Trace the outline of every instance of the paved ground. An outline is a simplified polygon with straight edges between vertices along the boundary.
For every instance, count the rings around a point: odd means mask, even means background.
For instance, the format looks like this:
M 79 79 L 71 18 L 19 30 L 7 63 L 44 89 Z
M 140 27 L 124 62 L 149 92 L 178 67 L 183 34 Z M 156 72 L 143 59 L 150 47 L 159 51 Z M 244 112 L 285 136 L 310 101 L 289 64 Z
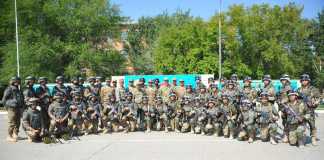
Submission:
M 202 160 L 206 159 L 221 160 L 225 159 L 228 160 L 247 159 L 251 160 L 258 159 L 267 160 L 290 159 L 297 160 L 301 159 L 306 160 L 319 160 L 324 158 L 324 141 L 319 141 L 319 146 L 315 147 L 309 145 L 302 149 L 286 144 L 279 144 L 275 146 L 268 143 L 263 143 L 259 141 L 249 145 L 247 142 L 243 142 L 210 136 L 170 133 L 154 132 L 147 134 L 141 132 L 126 134 L 118 133 L 103 135 L 82 136 L 80 141 L 76 140 L 72 140 L 61 144 L 52 144 L 48 145 L 40 143 L 28 143 L 25 135 L 22 131 L 19 136 L 23 139 L 14 144 L 5 141 L 7 128 L 6 123 L 6 115 L 0 115 L 0 160 L 8 160 L 6 159 L 14 160 L 18 159 L 31 160 L 42 160 L 46 159 L 51 160 L 99 160 L 103 159 L 122 160 L 158 160 L 162 159 L 171 160 Z M 317 120 L 319 128 L 319 139 L 322 140 L 324 139 L 324 114 L 320 114 Z

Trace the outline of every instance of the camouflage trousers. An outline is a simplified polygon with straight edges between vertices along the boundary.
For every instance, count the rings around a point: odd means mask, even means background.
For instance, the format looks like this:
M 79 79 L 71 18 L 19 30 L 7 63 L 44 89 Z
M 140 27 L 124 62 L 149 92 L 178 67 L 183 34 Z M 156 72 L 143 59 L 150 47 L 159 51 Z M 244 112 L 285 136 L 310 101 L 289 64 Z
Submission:
M 41 137 L 40 133 L 41 132 L 37 133 L 30 131 L 26 131 L 28 138 L 32 140 L 33 141 L 39 141 L 42 139 L 42 135 Z
M 235 123 L 231 120 L 227 120 L 223 127 L 223 133 L 225 137 L 227 137 L 231 135 L 231 134 L 234 135 L 235 129 L 236 128 Z
M 316 139 L 317 135 L 317 129 L 315 123 L 315 115 L 312 115 L 312 116 L 306 119 L 306 121 L 310 128 L 310 133 L 311 137 L 315 137 Z
M 134 132 L 136 130 L 137 120 L 135 117 L 131 116 L 122 116 L 121 121 L 121 125 L 124 129 L 125 132 L 130 132 L 128 131 Z
M 240 130 L 238 136 L 238 140 L 245 140 L 249 138 L 250 138 L 254 139 L 255 137 L 256 128 L 254 124 L 250 125 L 248 125 L 244 127 L 240 128 Z
M 291 145 L 295 145 L 299 143 L 300 141 L 304 142 L 305 136 L 305 130 L 306 130 L 305 126 L 299 124 L 295 124 L 293 125 L 288 125 L 289 131 L 288 136 L 289 142 Z
M 170 128 L 170 121 L 171 121 L 169 117 L 165 114 L 161 114 L 163 115 L 158 119 L 157 118 L 156 128 L 157 130 L 161 130 L 162 128 L 166 129 Z
M 102 124 L 104 129 L 108 131 L 111 131 L 118 132 L 119 128 L 118 129 L 119 125 L 117 115 L 116 117 L 106 116 L 102 116 Z
M 51 120 L 50 122 L 49 131 L 50 133 L 58 135 L 64 134 L 69 132 L 69 130 L 67 121 L 60 123 L 56 122 L 55 120 Z
M 80 135 L 84 132 L 85 129 L 83 123 L 85 122 L 81 119 L 77 119 L 79 120 L 73 119 L 69 119 L 68 122 L 68 126 L 71 131 L 73 131 L 73 134 Z
M 8 117 L 8 135 L 12 136 L 13 133 L 17 135 L 18 135 L 19 130 L 20 126 L 20 121 L 22 114 L 22 112 L 20 108 L 17 108 L 7 107 Z
M 99 120 L 95 118 L 96 119 L 92 119 L 86 120 L 84 121 L 83 126 L 84 129 L 86 134 L 92 134 L 90 133 L 96 134 L 98 133 L 99 125 Z
M 268 124 L 260 124 L 260 139 L 263 141 L 267 141 L 269 140 L 269 136 L 270 137 L 274 138 L 275 137 L 277 133 L 278 125 L 275 123 L 270 123 Z

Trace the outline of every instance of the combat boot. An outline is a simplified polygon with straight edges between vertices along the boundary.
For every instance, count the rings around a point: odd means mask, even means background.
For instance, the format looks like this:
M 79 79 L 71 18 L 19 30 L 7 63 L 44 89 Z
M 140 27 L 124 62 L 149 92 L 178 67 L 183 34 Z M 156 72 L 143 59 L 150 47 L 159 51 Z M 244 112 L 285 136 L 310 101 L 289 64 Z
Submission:
M 304 140 L 298 140 L 298 147 L 300 148 L 304 148 L 305 144 L 304 146 Z
M 288 143 L 288 138 L 287 134 L 284 134 L 284 138 L 282 140 L 283 143 Z
M 317 139 L 314 135 L 311 139 L 312 144 L 313 146 L 317 146 Z
M 273 137 L 270 137 L 270 142 L 272 145 L 276 145 L 277 143 Z
M 168 133 L 168 127 L 165 127 L 165 133 Z
M 12 140 L 13 138 L 16 143 L 18 139 L 18 137 L 17 132 L 16 134 L 15 131 L 12 135 Z
M 254 141 L 252 137 L 251 137 L 248 139 L 248 143 L 253 143 Z
M 232 139 L 230 140 L 234 139 L 234 137 L 233 133 L 230 133 L 230 135 L 229 139 Z
M 9 136 L 5 139 L 9 142 L 16 142 L 15 139 L 13 139 L 11 135 L 7 135 Z

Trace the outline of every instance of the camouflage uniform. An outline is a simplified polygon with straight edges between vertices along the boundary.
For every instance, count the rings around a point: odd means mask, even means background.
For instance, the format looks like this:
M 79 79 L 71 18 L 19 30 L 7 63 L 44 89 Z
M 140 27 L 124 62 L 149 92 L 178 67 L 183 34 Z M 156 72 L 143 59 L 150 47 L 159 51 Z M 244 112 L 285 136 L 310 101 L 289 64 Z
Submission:
M 257 92 L 256 90 L 252 89 L 251 84 L 251 77 L 246 77 L 244 80 L 244 86 L 242 90 L 242 92 L 244 99 L 248 99 L 250 102 L 254 103 L 256 102 Z
M 44 135 L 44 124 L 41 112 L 37 109 L 37 98 L 31 98 L 27 101 L 30 103 L 30 106 L 24 114 L 22 120 L 23 118 L 23 127 L 27 134 L 28 138 L 28 139 L 30 142 L 35 141 L 41 141 L 42 136 Z
M 251 143 L 254 141 L 256 129 L 255 124 L 255 120 L 256 116 L 254 111 L 250 108 L 252 108 L 252 103 L 247 99 L 243 100 L 242 99 L 241 112 L 238 118 L 240 124 L 239 131 L 238 139 L 241 140 L 246 140 L 248 137 L 248 142 Z
M 174 111 L 171 118 L 171 129 L 173 130 L 177 130 L 175 131 L 180 132 L 179 129 L 180 128 L 177 128 L 179 124 L 176 124 L 176 121 L 179 120 L 179 116 L 181 115 L 181 107 L 179 101 L 177 101 L 176 96 L 176 95 L 172 93 L 169 95 L 169 99 L 166 104 L 170 109 Z
M 68 133 L 69 129 L 68 128 L 69 107 L 63 99 L 63 95 L 60 93 L 58 93 L 53 97 L 55 101 L 49 106 L 48 113 L 49 117 L 51 118 L 49 132 L 54 135 L 58 136 L 62 136 L 64 134 Z
M 237 111 L 234 105 L 230 102 L 229 97 L 229 95 L 224 94 L 223 93 L 222 98 L 221 108 L 224 114 L 225 118 L 224 118 L 225 120 L 223 126 L 223 133 L 225 137 L 229 137 L 228 136 L 232 139 L 234 138 L 234 133 L 236 128 L 236 124 L 235 123 L 237 115 Z M 227 101 L 225 104 L 224 100 L 227 99 Z
M 164 103 L 167 103 L 169 98 L 170 93 L 171 95 L 172 90 L 170 86 L 161 86 L 158 91 L 158 95 L 162 97 Z
M 95 79 L 94 77 L 90 77 L 89 79 L 88 77 L 88 82 L 91 84 L 85 88 L 84 91 L 84 96 L 86 99 L 87 101 L 91 95 L 94 95 L 98 97 L 100 96 L 100 90 L 99 85 L 98 87 L 95 83 Z
M 86 110 L 84 126 L 85 130 L 85 134 L 89 134 L 94 133 L 92 134 L 97 134 L 99 129 L 99 122 L 101 119 L 101 112 L 102 107 L 98 97 L 94 95 L 91 95 L 89 98 L 88 105 Z
M 137 117 L 138 110 L 138 106 L 137 104 L 133 102 L 133 97 L 131 93 L 128 93 L 126 97 L 126 101 L 121 104 L 121 125 L 123 126 L 124 130 L 125 133 L 130 132 L 128 131 L 134 132 L 136 128 L 136 126 L 138 115 Z
M 181 108 L 182 109 L 182 113 L 181 118 L 179 123 L 178 121 L 179 127 L 180 125 L 181 131 L 182 133 L 190 131 L 193 133 L 194 133 L 194 129 L 195 115 L 196 113 L 190 100 L 189 97 L 184 97 L 184 101 Z M 177 122 L 176 123 L 177 125 Z
M 86 114 L 86 104 L 82 101 L 81 94 L 82 93 L 76 92 L 73 95 L 73 99 L 70 103 L 70 117 L 68 123 L 68 125 L 71 131 L 73 136 L 77 136 L 82 135 L 85 130 L 84 125 L 84 117 Z
M 266 92 L 268 94 L 269 100 L 269 101 L 273 103 L 275 100 L 276 96 L 276 92 L 274 87 L 271 82 L 271 76 L 269 75 L 264 75 L 262 80 L 264 84 L 263 88 L 262 88 L 261 92 Z M 269 82 L 264 82 L 267 81 Z
M 50 92 L 48 87 L 46 86 L 47 82 L 47 78 L 45 77 L 40 77 L 39 80 L 40 85 L 37 89 L 36 87 L 36 91 L 37 99 L 38 97 L 40 102 L 39 104 L 41 108 L 41 111 L 44 123 L 45 129 L 48 130 L 49 128 L 50 122 L 50 118 L 48 114 L 48 109 L 51 102 Z
M 153 106 L 156 98 L 157 90 L 156 88 L 152 86 L 152 81 L 148 82 L 151 84 L 149 86 L 145 88 L 145 93 L 148 97 L 149 103 L 152 107 Z
M 268 93 L 264 92 L 263 91 L 260 95 L 261 99 L 261 102 L 257 104 L 256 108 L 257 118 L 258 116 L 257 121 L 259 125 L 260 129 L 260 137 L 262 141 L 268 141 L 270 136 L 270 141 L 272 144 L 276 144 L 277 143 L 275 139 L 276 133 L 277 135 L 277 130 L 278 126 L 276 122 L 278 120 L 279 116 L 277 111 L 273 104 L 269 102 L 269 97 Z
M 150 132 L 153 127 L 153 123 L 156 119 L 157 112 L 155 108 L 156 107 L 152 107 L 154 106 L 149 104 L 149 100 L 147 96 L 143 96 L 142 99 L 142 103 L 140 107 L 143 111 L 144 115 L 144 121 L 146 128 L 146 132 Z
M 311 81 L 309 75 L 305 74 L 301 76 L 301 83 L 303 83 L 303 81 L 308 81 L 307 85 L 302 85 L 297 91 L 300 98 L 304 103 L 307 109 L 307 114 L 310 116 L 305 117 L 305 119 L 308 124 L 310 128 L 310 132 L 312 139 L 312 143 L 313 145 L 317 145 L 317 131 L 315 123 L 315 109 L 319 106 L 320 100 L 320 93 L 318 89 L 314 87 L 309 85 L 310 81 Z
M 287 120 L 286 123 L 286 127 L 288 130 L 288 135 L 289 143 L 292 145 L 299 145 L 297 146 L 302 147 L 304 146 L 305 136 L 304 134 L 306 129 L 305 126 L 305 117 L 310 116 L 307 112 L 307 109 L 303 102 L 297 100 L 297 92 L 293 92 L 288 94 L 290 99 L 290 96 L 295 96 L 294 100 L 289 100 L 289 102 L 284 105 L 283 110 L 283 116 L 285 116 Z
M 156 129 L 159 130 L 161 130 L 163 126 L 165 131 L 165 132 L 169 132 L 168 131 L 170 127 L 170 123 L 174 110 L 167 105 L 163 103 L 162 97 L 158 96 L 156 99 L 155 108 L 157 111 L 158 112 L 157 123 Z
M 199 97 L 195 97 L 194 102 L 194 108 L 195 112 L 194 125 L 194 132 L 197 134 L 202 133 L 200 134 L 205 134 L 205 126 L 207 122 L 207 112 L 205 106 L 205 104 L 203 104 Z
M 208 134 L 215 134 L 216 136 L 220 136 L 221 133 L 224 120 L 224 116 L 219 106 L 216 106 L 216 100 L 212 98 L 210 98 L 208 103 L 207 106 L 208 107 L 207 112 L 207 123 L 205 128 L 205 132 Z
M 28 103 L 29 99 L 34 98 L 36 97 L 36 93 L 33 87 L 35 79 L 35 78 L 31 76 L 27 76 L 29 77 L 26 77 L 25 82 L 26 80 L 26 86 L 23 92 L 25 103 L 26 104 Z
M 116 100 L 114 96 L 115 95 L 108 95 L 109 98 L 107 102 L 104 102 L 102 107 L 103 107 L 101 114 L 102 121 L 104 129 L 104 131 L 103 133 L 111 132 L 112 131 L 117 132 L 119 127 L 119 121 L 118 117 L 120 114 L 121 107 L 120 105 Z
M 109 85 L 111 84 L 106 84 L 106 86 L 102 87 L 100 91 L 100 99 L 102 104 L 104 102 L 108 100 L 106 99 L 109 99 L 108 95 L 115 95 L 115 88 L 111 86 Z
M 8 136 L 7 140 L 9 141 L 13 141 L 13 142 L 17 141 L 20 124 L 20 120 L 24 106 L 24 99 L 22 91 L 19 89 L 20 79 L 19 77 L 12 77 L 11 79 L 10 86 L 7 87 L 4 93 L 2 100 L 2 102 L 7 110 L 8 114 Z

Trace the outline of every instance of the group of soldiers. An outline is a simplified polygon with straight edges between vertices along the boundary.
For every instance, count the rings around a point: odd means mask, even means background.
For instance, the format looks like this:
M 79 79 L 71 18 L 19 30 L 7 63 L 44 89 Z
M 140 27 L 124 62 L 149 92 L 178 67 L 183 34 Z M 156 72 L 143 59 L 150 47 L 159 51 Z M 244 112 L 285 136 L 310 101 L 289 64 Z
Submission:
M 264 75 L 262 80 L 264 85 L 260 88 L 251 88 L 252 81 L 250 77 L 244 77 L 242 88 L 238 82 L 238 76 L 234 73 L 229 80 L 223 79 L 218 85 L 213 78 L 209 78 L 207 86 L 203 84 L 200 76 L 196 77 L 195 89 L 191 84 L 185 85 L 184 80 L 172 79 L 171 84 L 167 78 L 161 82 L 157 79 L 150 80 L 146 83 L 144 78 L 140 78 L 135 82 L 130 79 L 127 89 L 123 79 L 113 81 L 109 78 L 102 82 L 103 77 L 91 77 L 87 79 L 89 85 L 84 85 L 84 78 L 73 78 L 70 85 L 64 85 L 64 77 L 59 75 L 56 79 L 56 84 L 51 92 L 47 86 L 47 78 L 41 76 L 38 80 L 39 86 L 34 86 L 36 79 L 29 75 L 25 80 L 25 86 L 21 88 L 20 77 L 12 77 L 10 84 L 5 91 L 2 101 L 8 112 L 8 141 L 15 142 L 17 141 L 21 118 L 23 128 L 27 134 L 29 142 L 38 141 L 52 142 L 52 138 L 60 138 L 67 139 L 76 136 L 101 133 L 142 131 L 149 132 L 153 130 L 169 132 L 171 131 L 184 133 L 188 132 L 196 134 L 222 136 L 232 139 L 236 139 L 252 143 L 258 138 L 265 142 L 269 141 L 276 145 L 279 141 L 301 147 L 305 146 L 306 129 L 309 128 L 313 146 L 317 144 L 317 135 L 315 123 L 316 114 L 314 110 L 318 107 L 320 100 L 319 90 L 312 86 L 310 76 L 304 73 L 300 78 L 301 86 L 295 91 L 291 88 L 289 75 L 283 75 L 280 79 L 282 86 L 279 92 L 275 91 L 270 75 Z M 282 119 L 282 125 L 279 125 L 279 119 Z M 283 134 L 279 135 L 280 128 Z

